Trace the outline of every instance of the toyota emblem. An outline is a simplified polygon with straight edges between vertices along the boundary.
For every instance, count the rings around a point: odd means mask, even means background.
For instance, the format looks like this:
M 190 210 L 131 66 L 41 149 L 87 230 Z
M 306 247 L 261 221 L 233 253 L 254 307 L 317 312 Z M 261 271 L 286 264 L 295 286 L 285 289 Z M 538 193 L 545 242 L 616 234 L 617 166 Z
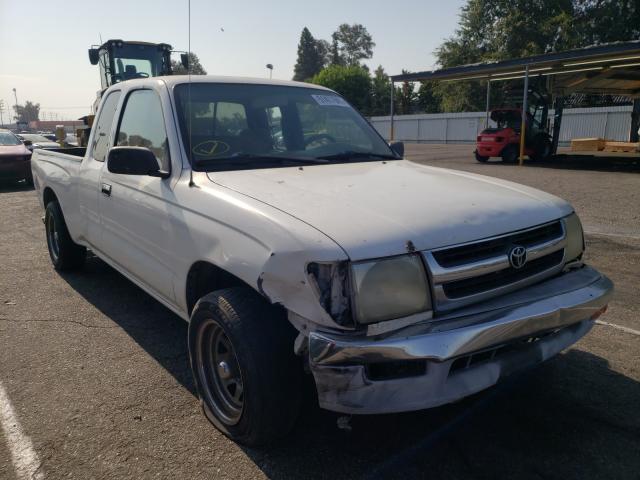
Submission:
M 525 247 L 519 246 L 515 246 L 510 250 L 509 255 L 509 261 L 512 267 L 516 269 L 522 268 L 525 264 L 527 260 L 527 251 Z

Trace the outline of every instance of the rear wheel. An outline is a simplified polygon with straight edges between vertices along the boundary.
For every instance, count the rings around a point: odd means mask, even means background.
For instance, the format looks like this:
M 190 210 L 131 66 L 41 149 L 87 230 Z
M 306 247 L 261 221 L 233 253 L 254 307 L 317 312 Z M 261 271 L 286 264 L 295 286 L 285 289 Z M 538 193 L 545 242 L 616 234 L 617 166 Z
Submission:
M 287 434 L 295 423 L 300 408 L 302 389 L 302 361 L 293 353 L 293 345 L 297 333 L 278 308 L 272 306 L 249 287 L 237 287 L 213 292 L 200 299 L 194 308 L 189 325 L 189 349 L 191 365 L 197 389 L 205 415 L 221 431 L 232 439 L 248 446 L 258 446 L 272 441 Z
M 485 163 L 488 161 L 489 157 L 480 155 L 477 150 L 473 153 L 475 153 L 475 157 L 478 162 Z
M 51 260 L 55 269 L 61 271 L 70 271 L 79 269 L 83 266 L 86 256 L 86 248 L 73 242 L 67 228 L 61 208 L 57 201 L 52 201 L 47 204 L 45 214 L 45 229 L 48 249 Z
M 519 153 L 516 144 L 508 144 L 502 151 L 501 155 L 503 163 L 514 163 L 517 161 Z

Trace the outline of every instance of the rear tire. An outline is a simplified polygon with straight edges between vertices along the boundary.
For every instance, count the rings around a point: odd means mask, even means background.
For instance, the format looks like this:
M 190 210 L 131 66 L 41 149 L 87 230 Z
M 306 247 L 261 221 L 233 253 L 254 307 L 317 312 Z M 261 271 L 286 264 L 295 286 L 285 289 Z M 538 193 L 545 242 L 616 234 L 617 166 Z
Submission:
M 501 155 L 503 163 L 515 163 L 518 159 L 519 154 L 518 149 L 515 144 L 511 144 L 506 146 L 502 151 Z
M 489 157 L 480 155 L 477 150 L 474 152 L 476 160 L 481 163 L 486 163 L 489 159 Z
M 54 267 L 57 271 L 71 271 L 80 269 L 84 264 L 86 257 L 86 247 L 77 244 L 72 240 L 67 228 L 61 208 L 57 201 L 52 201 L 47 204 L 45 214 L 45 230 L 49 254 Z
M 223 433 L 235 441 L 248 446 L 258 446 L 274 441 L 290 432 L 298 417 L 302 395 L 302 361 L 293 353 L 293 345 L 297 332 L 289 323 L 280 309 L 271 305 L 249 287 L 235 287 L 210 293 L 198 301 L 191 315 L 188 338 L 191 366 L 200 400 L 205 416 Z

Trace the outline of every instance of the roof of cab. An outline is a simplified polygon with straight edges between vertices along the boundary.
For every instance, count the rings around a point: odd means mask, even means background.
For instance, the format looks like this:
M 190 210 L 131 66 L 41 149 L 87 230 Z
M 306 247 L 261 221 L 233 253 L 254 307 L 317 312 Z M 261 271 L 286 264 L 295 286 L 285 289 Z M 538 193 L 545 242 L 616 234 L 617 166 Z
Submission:
M 138 85 L 160 80 L 165 83 L 168 87 L 172 87 L 178 84 L 193 83 L 211 83 L 234 84 L 246 84 L 265 85 L 284 86 L 306 88 L 311 88 L 330 91 L 328 88 L 318 85 L 307 83 L 294 81 L 280 80 L 274 80 L 259 78 L 232 76 L 196 75 L 174 75 L 170 76 L 153 77 L 146 79 L 134 79 L 114 85 Z

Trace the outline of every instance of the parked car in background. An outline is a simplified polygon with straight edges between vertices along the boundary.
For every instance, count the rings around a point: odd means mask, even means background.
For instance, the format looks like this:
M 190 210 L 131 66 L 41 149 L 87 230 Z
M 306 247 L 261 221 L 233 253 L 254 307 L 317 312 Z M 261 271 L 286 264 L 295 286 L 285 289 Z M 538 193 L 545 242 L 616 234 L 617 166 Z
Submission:
M 77 147 L 78 143 L 77 136 L 73 134 L 67 134 L 64 141 L 65 145 L 65 146 L 72 147 Z
M 42 135 L 25 133 L 22 133 L 17 135 L 25 144 L 30 151 L 41 148 L 43 149 L 60 148 L 60 145 L 56 142 L 49 139 Z
M 40 135 L 50 140 L 50 141 L 55 142 L 57 141 L 57 138 L 55 134 L 53 133 L 39 133 L 39 135 Z
M 32 183 L 31 166 L 31 152 L 16 135 L 7 130 L 0 130 L 0 179 L 19 180 L 26 180 L 28 183 Z

